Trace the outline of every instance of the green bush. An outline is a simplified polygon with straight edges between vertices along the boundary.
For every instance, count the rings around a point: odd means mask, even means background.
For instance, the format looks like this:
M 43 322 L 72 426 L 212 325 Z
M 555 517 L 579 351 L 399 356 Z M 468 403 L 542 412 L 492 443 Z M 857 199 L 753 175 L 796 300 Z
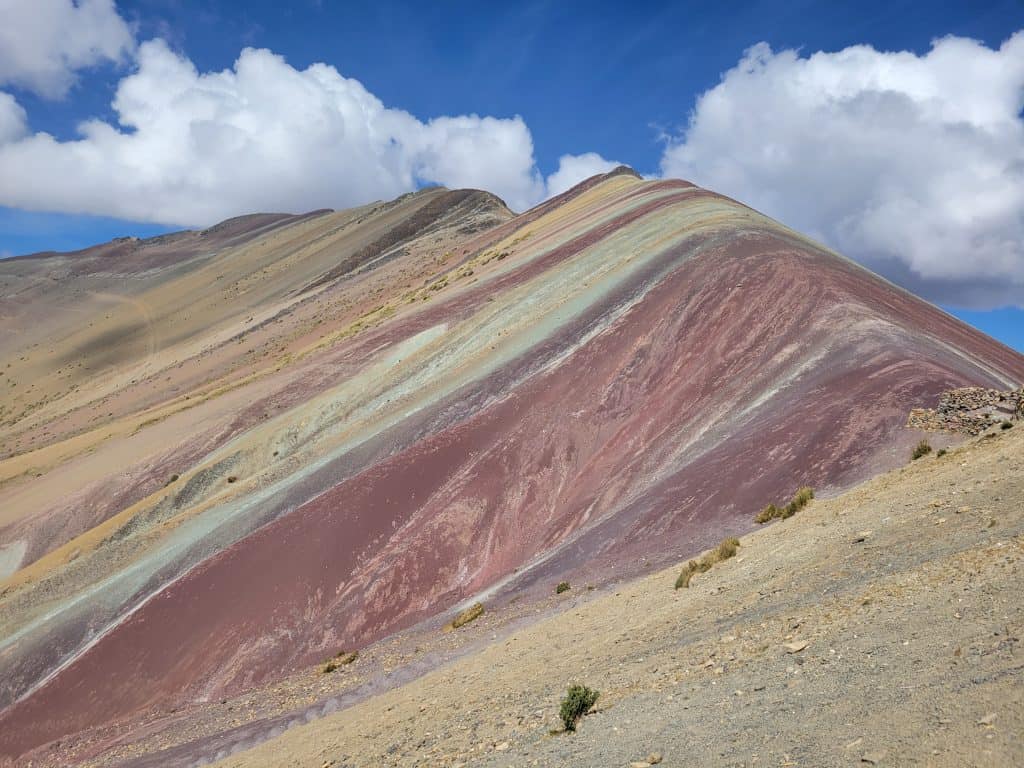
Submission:
M 916 460 L 932 452 L 932 449 L 930 445 L 926 440 L 922 439 L 913 450 L 911 456 L 912 460 Z
M 947 454 L 947 450 L 943 448 L 944 449 L 939 449 L 936 454 L 936 457 L 941 457 L 946 455 Z
M 566 731 L 575 731 L 579 720 L 591 710 L 599 696 L 599 692 L 582 685 L 572 685 L 568 687 L 566 696 L 562 699 L 559 713 Z
M 556 594 L 561 594 L 572 589 L 569 583 L 565 581 L 558 583 L 556 590 Z

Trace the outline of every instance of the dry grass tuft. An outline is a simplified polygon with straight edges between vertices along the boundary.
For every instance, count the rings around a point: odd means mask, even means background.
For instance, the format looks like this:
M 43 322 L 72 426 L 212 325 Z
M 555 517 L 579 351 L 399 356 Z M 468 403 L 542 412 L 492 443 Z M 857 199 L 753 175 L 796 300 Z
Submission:
M 327 674 L 332 673 L 342 666 L 346 666 L 354 662 L 358 657 L 358 651 L 340 651 L 331 659 L 327 660 L 322 668 L 322 673 Z
M 448 626 L 452 629 L 457 629 L 479 618 L 485 611 L 483 604 L 478 602 L 474 604 L 456 616 Z
M 926 440 L 922 439 L 914 448 L 911 454 L 911 459 L 916 460 L 932 452 L 932 448 Z
M 684 566 L 675 583 L 675 589 L 688 588 L 692 577 L 697 574 L 707 572 L 716 564 L 735 556 L 740 546 L 739 540 L 733 536 L 720 542 L 718 546 L 706 553 L 699 559 L 690 561 Z
M 783 507 L 778 507 L 773 503 L 767 505 L 755 518 L 755 522 L 762 524 L 766 523 L 774 519 L 787 519 L 795 514 L 806 506 L 814 497 L 814 492 L 812 488 L 805 486 L 799 489 L 789 503 Z

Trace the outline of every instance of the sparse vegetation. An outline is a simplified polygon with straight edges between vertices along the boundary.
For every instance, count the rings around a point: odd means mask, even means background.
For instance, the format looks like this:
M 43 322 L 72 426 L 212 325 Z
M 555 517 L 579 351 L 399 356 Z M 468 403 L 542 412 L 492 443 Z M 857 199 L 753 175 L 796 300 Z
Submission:
M 572 589 L 569 583 L 565 581 L 558 583 L 556 590 L 556 594 L 561 594 Z
M 452 621 L 449 626 L 453 629 L 457 629 L 479 618 L 484 612 L 484 607 L 479 601 L 457 615 Z
M 916 460 L 932 452 L 932 448 L 926 440 L 922 439 L 913 450 L 911 456 L 911 460 Z
M 579 720 L 591 710 L 599 696 L 599 692 L 584 685 L 572 685 L 568 687 L 566 696 L 562 699 L 559 713 L 566 731 L 570 732 L 575 731 Z
M 782 507 L 778 507 L 773 503 L 768 504 L 755 518 L 755 523 L 764 524 L 774 519 L 788 519 L 806 506 L 814 497 L 814 492 L 811 487 L 805 486 L 799 489 L 788 504 Z
M 322 669 L 322 673 L 327 674 L 332 673 L 342 666 L 346 666 L 354 662 L 358 657 L 358 651 L 339 651 L 333 658 L 326 660 Z
M 760 511 L 755 518 L 755 522 L 759 524 L 763 524 L 768 522 L 773 519 L 781 517 L 781 511 L 774 503 L 770 503 Z
M 947 454 L 947 450 L 943 448 L 944 449 L 939 449 L 936 454 L 936 457 L 941 457 L 946 455 Z
M 227 478 L 227 483 L 231 484 L 236 482 L 238 478 L 235 476 L 230 476 L 228 477 Z
M 176 473 L 171 475 L 167 481 L 166 480 L 165 487 L 166 487 L 177 481 L 179 479 L 179 475 Z
M 688 588 L 692 577 L 697 574 L 707 572 L 716 564 L 735 556 L 740 546 L 739 540 L 733 536 L 720 542 L 718 546 L 708 552 L 699 559 L 691 560 L 684 566 L 675 583 L 675 589 Z
M 1000 430 L 1008 430 L 1012 428 L 1014 424 L 1008 420 L 1004 420 L 1000 425 Z

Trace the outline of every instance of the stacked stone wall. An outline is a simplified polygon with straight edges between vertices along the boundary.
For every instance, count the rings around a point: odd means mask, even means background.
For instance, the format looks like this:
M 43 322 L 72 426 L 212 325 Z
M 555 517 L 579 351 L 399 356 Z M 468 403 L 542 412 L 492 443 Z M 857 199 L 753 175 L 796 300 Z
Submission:
M 916 408 L 911 411 L 907 423 L 908 427 L 933 431 L 950 431 L 976 436 L 990 427 L 1003 421 L 1024 420 L 1024 388 L 1019 390 L 1003 391 L 977 387 L 966 387 L 946 391 L 940 397 L 937 408 Z

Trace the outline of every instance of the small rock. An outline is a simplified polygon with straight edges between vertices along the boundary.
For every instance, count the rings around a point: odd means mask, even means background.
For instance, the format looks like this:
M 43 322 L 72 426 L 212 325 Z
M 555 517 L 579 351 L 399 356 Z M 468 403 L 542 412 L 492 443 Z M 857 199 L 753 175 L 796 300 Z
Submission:
M 657 752 L 653 752 L 648 755 L 647 760 L 648 764 L 654 765 L 658 764 L 662 762 L 662 757 L 661 753 Z
M 809 641 L 803 640 L 793 642 L 785 644 L 786 651 L 791 654 L 800 652 L 809 646 Z
M 873 765 L 878 765 L 885 757 L 888 751 L 884 750 L 876 750 L 865 753 L 861 758 L 861 762 Z
M 651 764 L 645 761 L 635 761 L 630 763 L 630 768 L 650 768 Z
M 986 726 L 990 726 L 994 723 L 997 718 L 997 713 L 989 713 L 984 716 L 977 721 L 978 725 Z
M 507 751 L 510 747 L 510 743 L 506 741 L 496 744 L 495 749 L 497 751 Z

